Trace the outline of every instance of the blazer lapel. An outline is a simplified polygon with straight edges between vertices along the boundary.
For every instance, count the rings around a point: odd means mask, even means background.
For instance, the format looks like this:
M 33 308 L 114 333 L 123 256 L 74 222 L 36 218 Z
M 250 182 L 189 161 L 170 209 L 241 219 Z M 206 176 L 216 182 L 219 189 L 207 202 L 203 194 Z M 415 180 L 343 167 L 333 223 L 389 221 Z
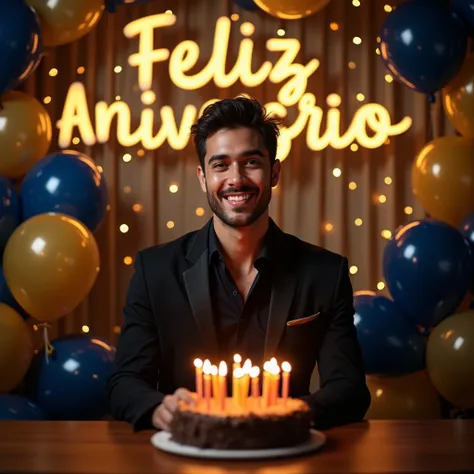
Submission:
M 193 263 L 191 267 L 183 272 L 183 278 L 188 298 L 191 306 L 192 312 L 200 332 L 206 351 L 214 354 L 218 352 L 218 346 L 211 301 L 209 285 L 209 274 L 208 251 L 207 241 L 209 228 L 209 223 L 197 233 L 194 241 L 186 257 Z

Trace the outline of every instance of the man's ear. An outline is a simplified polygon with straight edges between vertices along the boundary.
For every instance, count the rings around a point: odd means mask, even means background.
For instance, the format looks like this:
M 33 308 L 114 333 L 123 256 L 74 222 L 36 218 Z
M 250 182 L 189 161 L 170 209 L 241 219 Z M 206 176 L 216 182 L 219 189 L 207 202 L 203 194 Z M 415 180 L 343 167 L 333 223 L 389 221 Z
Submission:
M 201 165 L 200 164 L 197 168 L 197 174 L 201 187 L 202 191 L 205 193 L 207 192 L 207 188 L 205 174 L 203 169 Z
M 271 183 L 272 187 L 278 186 L 277 185 L 279 181 L 281 170 L 281 163 L 279 160 L 275 160 L 275 161 L 272 168 L 272 172 Z

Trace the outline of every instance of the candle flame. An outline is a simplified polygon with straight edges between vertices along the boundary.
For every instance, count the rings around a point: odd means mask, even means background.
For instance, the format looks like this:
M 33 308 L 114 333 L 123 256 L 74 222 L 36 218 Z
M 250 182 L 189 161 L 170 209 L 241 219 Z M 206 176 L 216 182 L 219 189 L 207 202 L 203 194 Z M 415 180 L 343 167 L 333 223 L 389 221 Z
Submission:
M 239 378 L 243 377 L 244 373 L 243 369 L 239 368 L 236 368 L 234 371 L 234 375 L 233 373 L 234 378 Z
M 203 367 L 203 373 L 206 374 L 211 374 L 211 369 L 212 367 L 210 362 L 207 358 L 204 362 Z
M 272 365 L 270 361 L 267 361 L 265 362 L 263 367 L 265 371 L 270 372 L 271 372 Z
M 211 375 L 216 376 L 218 372 L 218 369 L 216 365 L 212 365 L 211 368 Z
M 202 360 L 197 358 L 197 359 L 194 360 L 194 366 L 197 368 L 201 368 L 203 366 L 203 362 Z
M 249 374 L 251 378 L 255 378 L 259 376 L 260 372 L 260 370 L 258 366 L 255 366 L 250 369 Z
M 291 370 L 291 365 L 286 361 L 284 361 L 281 366 L 283 371 L 286 372 L 290 372 Z
M 223 376 L 223 377 L 227 375 L 227 371 L 228 371 L 226 363 L 223 361 L 221 361 L 219 365 L 219 376 Z
M 244 372 L 248 374 L 251 368 L 252 368 L 252 364 L 250 359 L 247 359 L 244 364 L 243 367 Z
M 241 363 L 242 359 L 242 358 L 239 354 L 235 354 L 233 359 L 235 363 Z
M 274 365 L 278 365 L 277 362 L 277 361 L 275 357 L 272 357 L 270 361 L 271 364 Z

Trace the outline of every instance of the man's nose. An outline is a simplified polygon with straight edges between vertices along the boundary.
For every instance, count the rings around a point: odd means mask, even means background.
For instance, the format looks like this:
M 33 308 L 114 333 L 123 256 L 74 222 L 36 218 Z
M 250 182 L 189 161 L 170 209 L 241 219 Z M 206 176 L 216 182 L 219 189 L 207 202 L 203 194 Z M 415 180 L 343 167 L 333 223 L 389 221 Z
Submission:
M 244 171 L 239 164 L 240 163 L 233 163 L 230 168 L 229 171 L 228 181 L 232 184 L 236 185 L 244 181 L 245 181 L 245 175 Z

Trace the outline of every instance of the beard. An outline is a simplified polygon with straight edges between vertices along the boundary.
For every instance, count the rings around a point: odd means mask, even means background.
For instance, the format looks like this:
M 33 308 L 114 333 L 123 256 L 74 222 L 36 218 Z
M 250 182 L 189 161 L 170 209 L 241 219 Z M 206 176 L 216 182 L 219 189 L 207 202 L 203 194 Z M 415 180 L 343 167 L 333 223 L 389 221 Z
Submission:
M 221 191 L 217 196 L 207 191 L 206 193 L 209 206 L 212 211 L 223 223 L 232 228 L 236 228 L 249 226 L 259 219 L 268 209 L 272 195 L 272 188 L 270 184 L 261 191 L 257 188 L 246 186 L 236 189 Z M 226 209 L 222 203 L 225 194 L 233 192 L 244 192 L 255 193 L 251 199 L 257 199 L 256 203 L 253 208 L 249 208 L 244 204 L 233 209 Z

